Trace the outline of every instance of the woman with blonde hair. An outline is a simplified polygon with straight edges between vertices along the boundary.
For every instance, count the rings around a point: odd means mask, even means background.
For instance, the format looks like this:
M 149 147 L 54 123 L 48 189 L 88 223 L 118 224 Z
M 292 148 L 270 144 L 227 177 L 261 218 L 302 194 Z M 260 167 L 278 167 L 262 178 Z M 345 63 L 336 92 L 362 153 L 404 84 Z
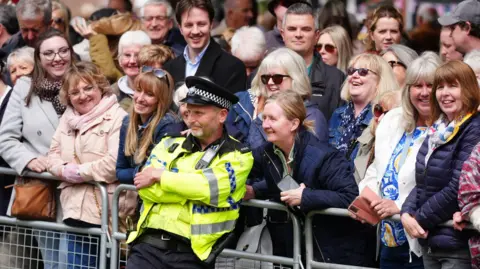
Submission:
M 123 121 L 120 133 L 120 139 L 116 169 L 116 174 L 119 181 L 125 184 L 133 184 L 133 180 L 136 174 L 144 164 L 154 146 L 161 140 L 166 133 L 178 133 L 184 129 L 178 116 L 170 110 L 173 100 L 173 80 L 169 73 L 163 70 L 145 66 L 143 66 L 140 73 L 134 81 L 133 107 L 129 115 Z
M 348 76 L 341 90 L 341 97 L 348 103 L 334 111 L 329 123 L 330 128 L 329 141 L 332 146 L 344 153 L 349 160 L 353 161 L 357 155 L 359 145 L 357 139 L 369 124 L 373 117 L 373 109 L 372 104 L 378 103 L 378 99 L 384 92 L 398 90 L 398 86 L 392 70 L 388 63 L 379 56 L 371 54 L 361 54 L 354 57 L 350 62 L 347 72 Z
M 253 151 L 255 163 L 250 174 L 250 178 L 264 178 L 264 180 L 247 187 L 247 199 L 252 197 L 272 199 L 285 204 L 300 214 L 306 214 L 311 211 L 331 208 L 346 208 L 358 194 L 356 185 L 347 160 L 337 151 L 329 146 L 326 141 L 320 141 L 312 132 L 312 122 L 307 119 L 302 96 L 292 91 L 283 91 L 267 98 L 262 114 L 263 122 L 262 126 L 266 135 L 267 142 Z M 326 262 L 362 266 L 366 265 L 366 258 L 365 237 L 356 229 L 362 225 L 349 219 L 332 216 L 323 216 L 314 220 L 315 257 Z M 293 250 L 292 241 L 292 225 L 288 217 L 280 212 L 272 212 L 268 211 L 267 226 L 272 236 L 273 255 L 292 257 Z M 281 181 L 290 181 L 292 189 L 280 189 L 277 185 Z
M 70 41 L 70 32 L 69 25 L 70 17 L 68 9 L 62 2 L 58 1 L 52 1 L 52 22 L 51 27 L 55 28 L 56 29 L 63 33 L 64 33 L 66 39 Z
M 47 168 L 49 172 L 58 177 L 63 181 L 60 185 L 60 200 L 63 212 L 63 222 L 68 225 L 85 228 L 92 227 L 101 227 L 101 193 L 96 187 L 88 182 L 93 181 L 105 183 L 109 195 L 110 203 L 114 192 L 119 183 L 115 175 L 115 167 L 121 123 L 126 113 L 120 108 L 108 82 L 101 72 L 94 64 L 86 62 L 79 62 L 68 69 L 65 75 L 63 84 L 60 94 L 60 100 L 67 108 L 61 119 L 52 140 L 48 154 Z M 67 236 L 68 252 L 68 266 L 72 268 L 78 266 L 97 267 L 99 237 L 90 237 L 68 232 Z M 119 215 L 121 219 L 135 213 L 136 202 L 134 193 L 124 193 L 119 197 L 121 205 Z
M 398 44 L 401 42 L 404 25 L 404 20 L 402 15 L 393 5 L 382 5 L 377 8 L 367 20 L 368 33 L 368 37 L 366 40 L 366 51 L 378 53 L 394 44 Z
M 304 101 L 304 105 L 307 110 L 307 119 L 312 120 L 315 124 L 314 132 L 320 140 L 325 141 L 328 139 L 327 123 L 323 114 L 319 109 L 317 105 L 310 101 L 312 94 L 312 88 L 307 73 L 306 64 L 302 57 L 293 51 L 287 48 L 280 48 L 267 55 L 260 65 L 257 73 L 252 82 L 252 88 L 246 91 L 240 92 L 236 94 L 239 98 L 239 102 L 233 106 L 229 113 L 226 123 L 230 134 L 244 141 L 249 143 L 252 148 L 258 147 L 266 140 L 266 136 L 262 127 L 262 120 L 261 115 L 267 98 L 283 91 L 293 91 L 300 95 Z
M 383 219 L 380 224 L 380 235 L 377 239 L 380 243 L 380 268 L 423 268 L 423 263 L 421 258 L 422 252 L 417 240 L 408 238 L 401 223 L 387 219 L 391 216 L 399 213 L 403 203 L 416 184 L 415 179 L 415 166 L 419 149 L 425 139 L 430 118 L 430 100 L 435 71 L 441 63 L 440 57 L 432 52 L 426 52 L 412 62 L 407 71 L 406 80 L 406 85 L 402 90 L 402 106 L 391 110 L 384 115 L 376 130 L 373 162 L 368 168 L 364 178 L 359 184 L 359 190 L 362 191 L 367 187 L 377 193 L 381 199 L 373 202 L 373 209 Z
M 323 29 L 320 33 L 320 37 L 316 45 L 316 49 L 321 56 L 323 61 L 328 65 L 335 66 L 343 72 L 345 73 L 347 69 L 349 61 L 353 54 L 353 45 L 351 40 L 347 32 L 343 27 L 336 25 Z

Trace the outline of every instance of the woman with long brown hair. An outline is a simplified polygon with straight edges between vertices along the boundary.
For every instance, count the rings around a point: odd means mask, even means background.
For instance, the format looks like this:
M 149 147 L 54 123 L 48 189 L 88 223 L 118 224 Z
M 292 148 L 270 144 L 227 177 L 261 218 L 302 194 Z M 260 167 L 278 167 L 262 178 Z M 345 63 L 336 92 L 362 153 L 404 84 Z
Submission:
M 157 69 L 147 66 L 143 66 L 140 73 L 134 81 L 133 107 L 129 116 L 125 117 L 120 133 L 120 139 L 116 169 L 116 175 L 120 182 L 127 184 L 133 184 L 133 180 L 135 175 L 143 165 L 154 145 L 158 143 L 166 133 L 178 133 L 184 129 L 180 119 L 170 109 L 173 99 L 173 80 L 169 73 L 161 69 Z

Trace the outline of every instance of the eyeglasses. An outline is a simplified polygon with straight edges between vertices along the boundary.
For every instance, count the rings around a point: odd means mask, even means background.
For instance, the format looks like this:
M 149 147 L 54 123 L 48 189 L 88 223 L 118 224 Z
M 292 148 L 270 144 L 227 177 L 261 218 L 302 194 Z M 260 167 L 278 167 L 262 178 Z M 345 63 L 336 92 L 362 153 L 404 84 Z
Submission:
M 407 68 L 405 64 L 399 61 L 388 61 L 388 63 L 393 69 L 396 66 L 401 66 L 405 68 L 405 69 Z
M 54 50 L 49 50 L 42 52 L 41 53 L 46 60 L 51 61 L 55 59 L 56 55 L 57 55 L 62 59 L 68 58 L 70 55 L 70 48 L 68 47 L 62 47 L 56 52 L 52 51 Z
M 373 113 L 376 118 L 377 118 L 381 117 L 384 113 L 385 114 L 389 112 L 389 110 L 385 110 L 380 104 L 377 104 L 374 106 Z
M 81 91 L 82 92 L 86 95 L 88 95 L 92 93 L 96 87 L 97 86 L 92 85 L 88 85 L 80 89 L 73 89 L 72 92 L 68 93 L 68 95 L 72 98 L 76 99 L 77 98 L 81 95 Z
M 319 53 L 322 49 L 323 48 L 325 48 L 325 51 L 329 53 L 334 53 L 336 48 L 334 45 L 330 44 L 324 44 L 320 43 L 316 45 L 316 48 Z
M 356 72 L 358 72 L 358 75 L 361 76 L 365 76 L 370 72 L 376 75 L 377 75 L 377 73 L 369 69 L 365 68 L 357 68 L 349 67 L 347 70 L 347 74 L 351 76 L 352 75 Z
M 142 66 L 141 68 L 141 72 L 143 73 L 152 72 L 157 78 L 161 79 L 165 78 L 168 88 L 170 88 L 170 84 L 167 76 L 167 72 L 165 70 L 159 69 L 149 66 Z
M 278 74 L 274 74 L 272 75 L 261 75 L 261 79 L 262 83 L 266 85 L 270 80 L 271 78 L 275 85 L 278 85 L 282 83 L 284 78 L 287 77 L 291 77 L 287 75 Z

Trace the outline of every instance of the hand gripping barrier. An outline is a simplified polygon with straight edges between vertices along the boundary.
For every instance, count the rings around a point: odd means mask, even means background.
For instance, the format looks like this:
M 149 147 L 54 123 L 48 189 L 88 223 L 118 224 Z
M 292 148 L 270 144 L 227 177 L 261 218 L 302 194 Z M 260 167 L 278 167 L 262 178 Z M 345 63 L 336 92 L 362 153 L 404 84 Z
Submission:
M 226 249 L 219 255 L 222 257 L 242 258 L 247 259 L 291 266 L 295 269 L 304 268 L 301 264 L 301 240 L 300 223 L 297 217 L 289 212 L 287 207 L 281 204 L 269 201 L 255 200 L 242 202 L 242 206 L 248 206 L 260 208 L 265 208 L 275 210 L 279 210 L 287 212 L 291 217 L 293 224 L 293 235 L 294 240 L 293 245 L 293 258 L 282 257 L 270 255 L 265 255 L 230 249 Z M 119 243 L 118 241 L 127 239 L 125 233 L 120 233 L 118 229 L 118 199 L 121 192 L 127 190 L 136 191 L 136 188 L 132 185 L 119 185 L 115 191 L 113 196 L 112 207 L 112 251 L 110 269 L 118 269 L 118 258 Z M 218 265 L 216 268 L 219 269 Z
M 102 203 L 101 210 L 101 228 L 81 228 L 69 226 L 62 223 L 49 222 L 43 221 L 28 221 L 4 216 L 0 216 L 0 224 L 18 226 L 30 227 L 36 229 L 54 230 L 56 231 L 78 233 L 80 234 L 100 236 L 99 257 L 98 269 L 106 269 L 107 265 L 107 248 L 109 243 L 107 238 L 109 238 L 108 231 L 108 196 L 106 188 L 104 185 L 98 182 L 87 182 L 94 185 L 100 190 Z M 40 173 L 28 172 L 22 175 L 22 176 L 48 180 L 58 180 L 60 179 L 49 173 Z M 11 168 L 0 167 L 0 174 L 18 176 L 18 174 Z
M 315 268 L 319 269 L 324 268 L 341 269 L 357 269 L 364 268 L 366 269 L 370 267 L 351 266 L 347 265 L 336 264 L 314 261 L 313 256 L 313 251 L 314 247 L 313 240 L 313 227 L 312 223 L 314 215 L 327 215 L 343 217 L 350 217 L 347 209 L 333 208 L 328 209 L 316 211 L 312 211 L 308 213 L 305 222 L 305 233 L 306 255 L 306 269 L 310 269 Z M 451 220 L 449 221 L 439 225 L 441 226 L 453 227 L 453 221 Z M 400 221 L 400 215 L 397 214 L 387 219 L 396 221 Z M 474 229 L 470 223 L 465 229 Z

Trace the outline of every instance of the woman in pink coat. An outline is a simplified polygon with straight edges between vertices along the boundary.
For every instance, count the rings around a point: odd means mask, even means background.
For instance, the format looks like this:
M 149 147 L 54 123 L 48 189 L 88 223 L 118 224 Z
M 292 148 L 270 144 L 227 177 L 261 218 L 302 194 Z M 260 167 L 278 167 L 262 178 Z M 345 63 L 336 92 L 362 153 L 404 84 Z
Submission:
M 54 136 L 48 155 L 48 171 L 64 180 L 59 187 L 61 191 L 60 199 L 63 210 L 63 221 L 68 225 L 79 227 L 99 227 L 101 223 L 101 198 L 100 191 L 93 185 L 87 183 L 94 181 L 105 183 L 110 199 L 118 183 L 115 174 L 115 169 L 121 124 L 126 112 L 118 105 L 116 96 L 112 94 L 109 83 L 94 64 L 81 62 L 69 68 L 64 78 L 64 83 L 60 93 L 60 99 L 68 107 L 61 119 Z M 98 239 L 91 239 L 71 233 L 67 235 L 68 245 L 68 266 L 88 266 L 93 268 L 97 266 L 97 253 Z M 121 219 L 128 215 L 133 215 L 136 204 L 136 198 L 133 193 L 122 194 L 119 203 L 119 214 Z

